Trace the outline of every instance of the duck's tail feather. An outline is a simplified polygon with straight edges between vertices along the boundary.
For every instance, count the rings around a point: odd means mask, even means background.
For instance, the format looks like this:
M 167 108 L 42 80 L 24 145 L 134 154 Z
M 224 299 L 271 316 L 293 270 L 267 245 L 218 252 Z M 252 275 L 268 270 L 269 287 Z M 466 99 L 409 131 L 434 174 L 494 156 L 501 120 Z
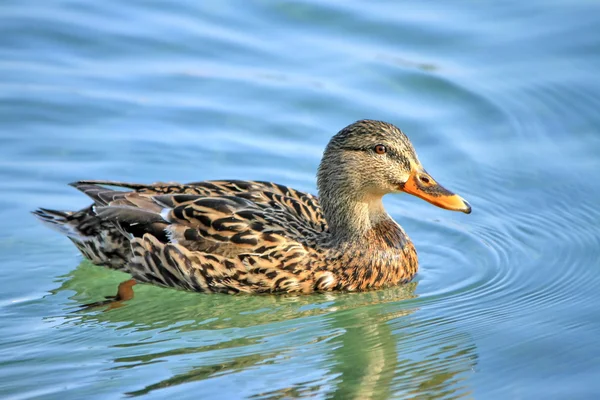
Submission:
M 85 257 L 91 260 L 94 264 L 107 266 L 111 268 L 123 270 L 126 266 L 130 251 L 129 241 L 117 227 L 109 221 L 104 221 L 94 214 L 92 206 L 79 211 L 62 211 L 40 208 L 32 212 L 42 223 L 54 230 L 67 236 L 77 247 Z
M 77 238 L 81 238 L 81 233 L 77 228 L 77 224 L 72 219 L 72 217 L 75 212 L 54 210 L 44 208 L 40 208 L 32 212 L 44 225 L 69 237 Z

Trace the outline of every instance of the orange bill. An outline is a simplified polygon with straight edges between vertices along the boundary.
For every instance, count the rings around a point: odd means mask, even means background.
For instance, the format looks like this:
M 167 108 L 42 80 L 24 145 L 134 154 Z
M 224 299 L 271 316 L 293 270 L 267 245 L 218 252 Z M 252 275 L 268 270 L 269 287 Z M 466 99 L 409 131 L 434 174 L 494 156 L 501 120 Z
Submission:
M 439 207 L 450 210 L 457 211 L 461 211 L 468 214 L 471 213 L 471 207 L 468 202 L 458 195 L 453 193 L 437 183 L 429 174 L 424 171 L 413 171 L 407 181 L 402 188 L 403 191 L 425 200 Z

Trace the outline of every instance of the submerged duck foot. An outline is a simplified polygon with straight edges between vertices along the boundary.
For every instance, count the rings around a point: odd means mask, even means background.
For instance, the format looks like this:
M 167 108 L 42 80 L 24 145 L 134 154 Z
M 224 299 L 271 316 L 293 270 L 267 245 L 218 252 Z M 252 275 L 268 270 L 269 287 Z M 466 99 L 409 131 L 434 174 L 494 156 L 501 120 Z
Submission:
M 128 280 L 120 283 L 118 287 L 117 294 L 114 296 L 105 296 L 106 300 L 91 303 L 80 306 L 80 309 L 77 311 L 87 310 L 95 308 L 104 306 L 108 306 L 105 311 L 122 307 L 126 304 L 123 303 L 134 298 L 134 293 L 133 286 L 138 283 L 133 279 Z

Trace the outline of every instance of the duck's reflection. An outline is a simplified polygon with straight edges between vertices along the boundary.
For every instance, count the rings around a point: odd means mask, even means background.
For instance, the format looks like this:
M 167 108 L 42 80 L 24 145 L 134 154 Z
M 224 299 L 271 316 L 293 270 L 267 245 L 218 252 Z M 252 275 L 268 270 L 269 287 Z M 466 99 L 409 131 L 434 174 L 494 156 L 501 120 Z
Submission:
M 123 343 L 120 349 L 137 348 L 137 352 L 131 356 L 125 351 L 114 357 L 114 369 L 138 369 L 160 362 L 178 366 L 169 370 L 186 370 L 156 382 L 147 382 L 138 389 L 125 393 L 130 396 L 142 395 L 163 388 L 186 384 L 201 386 L 203 381 L 228 374 L 255 372 L 258 389 L 250 395 L 257 398 L 291 398 L 311 396 L 345 399 L 383 399 L 392 397 L 415 398 L 453 398 L 468 395 L 468 378 L 476 362 L 476 350 L 470 337 L 453 330 L 451 321 L 436 320 L 425 312 L 416 312 L 419 303 L 414 294 L 416 282 L 408 285 L 373 292 L 349 294 L 329 294 L 306 296 L 248 296 L 204 295 L 142 285 L 136 286 L 136 297 L 117 309 L 87 309 L 71 314 L 70 323 L 81 324 L 118 323 L 120 329 L 161 332 L 160 347 L 148 342 Z M 106 292 L 107 282 L 114 284 L 124 276 L 85 263 L 71 273 L 57 291 L 72 290 L 78 307 L 94 300 L 90 295 Z M 306 365 L 321 372 L 322 377 L 307 377 L 303 369 Z M 270 382 L 268 371 L 276 368 L 281 379 Z M 202 343 L 197 346 L 189 346 L 190 341 Z M 140 347 L 148 350 L 139 355 Z M 194 386 L 194 392 L 203 389 Z

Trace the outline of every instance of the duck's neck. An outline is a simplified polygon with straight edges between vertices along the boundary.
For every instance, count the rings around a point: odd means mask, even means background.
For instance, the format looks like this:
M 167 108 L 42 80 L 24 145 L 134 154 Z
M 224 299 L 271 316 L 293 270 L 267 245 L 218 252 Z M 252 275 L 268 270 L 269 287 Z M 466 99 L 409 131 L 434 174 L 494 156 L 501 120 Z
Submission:
M 344 247 L 348 245 L 361 248 L 368 248 L 381 247 L 385 249 L 390 247 L 401 248 L 407 239 L 402 229 L 386 212 L 382 202 L 383 192 L 377 193 L 377 186 L 364 179 L 363 175 L 356 170 L 357 166 L 344 157 L 342 152 L 330 149 L 331 142 L 326 149 L 317 174 L 317 179 L 320 203 L 329 228 L 333 245 L 337 247 Z M 394 240 L 399 244 L 389 246 Z
M 332 192 L 325 192 L 321 193 L 320 201 L 331 235 L 334 245 L 355 245 L 367 247 L 400 248 L 404 245 L 405 233 L 401 228 L 389 215 L 384 209 L 381 196 L 364 196 L 360 197 L 355 193 L 341 193 L 337 192 L 334 196 L 327 196 Z

